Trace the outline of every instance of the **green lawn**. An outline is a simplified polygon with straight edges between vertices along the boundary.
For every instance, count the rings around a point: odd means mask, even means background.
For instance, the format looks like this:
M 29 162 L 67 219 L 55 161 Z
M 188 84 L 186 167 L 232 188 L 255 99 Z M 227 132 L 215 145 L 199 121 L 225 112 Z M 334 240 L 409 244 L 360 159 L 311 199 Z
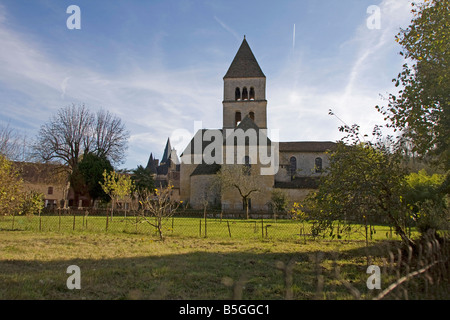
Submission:
M 134 225 L 135 218 L 114 217 L 106 229 L 106 217 L 89 217 L 83 221 L 82 217 L 75 217 L 75 231 L 72 217 L 57 217 L 16 217 L 13 231 L 11 218 L 0 220 L 0 299 L 207 299 L 218 300 L 234 298 L 251 299 L 284 299 L 291 296 L 295 299 L 355 299 L 349 288 L 356 289 L 364 299 L 372 298 L 378 293 L 366 287 L 368 263 L 384 266 L 382 277 L 383 289 L 396 280 L 396 275 L 385 268 L 391 252 L 396 254 L 399 239 L 386 239 L 389 227 L 376 227 L 377 232 L 367 247 L 363 234 L 355 233 L 348 240 L 314 239 L 309 236 L 299 237 L 299 222 L 284 220 L 273 221 L 209 219 L 207 223 L 207 238 L 204 233 L 204 219 L 200 234 L 200 218 L 177 218 L 167 221 L 165 228 L 167 237 L 161 242 L 153 228 L 145 224 Z M 78 265 L 81 271 L 81 290 L 68 290 L 66 283 L 68 276 L 67 267 L 71 265 Z M 409 296 L 414 299 L 414 292 L 422 292 L 420 282 L 417 287 L 409 286 Z M 269 225 L 266 236 L 264 225 Z M 231 238 L 228 230 L 230 225 Z
M 350 294 L 333 276 L 331 261 L 333 251 L 338 254 L 345 272 L 351 277 L 363 292 L 365 284 L 365 265 L 360 242 L 322 241 L 311 241 L 306 244 L 293 241 L 276 241 L 191 238 L 170 237 L 163 242 L 146 235 L 115 233 L 38 233 L 26 231 L 2 231 L 0 238 L 0 299 L 228 299 L 233 297 L 233 290 L 230 284 L 234 281 L 243 280 L 242 299 L 284 299 L 285 289 L 283 272 L 276 268 L 280 261 L 287 264 L 292 258 L 294 262 L 292 290 L 296 299 L 311 299 L 316 297 L 317 277 L 313 262 L 318 251 L 326 253 L 322 272 L 327 276 L 320 298 L 339 299 L 351 298 Z M 69 290 L 66 285 L 68 265 L 78 265 L 81 270 L 81 290 Z
M 213 239 L 245 239 L 300 240 L 306 240 L 311 238 L 311 224 L 287 219 L 229 219 L 209 218 L 205 222 L 205 218 L 176 217 L 164 220 L 163 234 L 167 237 L 205 237 Z M 14 230 L 44 232 L 85 232 L 131 233 L 147 235 L 157 235 L 156 229 L 144 221 L 136 224 L 139 220 L 133 216 L 115 216 L 107 221 L 106 216 L 86 216 L 82 215 L 74 216 L 66 215 L 60 216 L 54 215 L 28 216 L 4 217 L 0 219 L 0 230 Z M 401 239 L 387 226 L 374 226 L 375 233 L 371 235 L 370 240 Z M 365 228 L 360 225 L 354 225 L 351 233 L 342 235 L 344 239 L 365 240 Z

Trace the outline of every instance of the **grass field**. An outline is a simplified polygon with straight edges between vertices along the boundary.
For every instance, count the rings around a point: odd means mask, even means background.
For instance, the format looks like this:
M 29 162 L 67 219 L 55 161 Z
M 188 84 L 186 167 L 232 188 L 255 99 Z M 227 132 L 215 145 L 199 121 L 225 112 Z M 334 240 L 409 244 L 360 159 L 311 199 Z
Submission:
M 208 218 L 209 219 L 186 217 L 175 217 L 164 220 L 163 229 L 164 237 L 203 237 L 221 239 L 262 239 L 285 240 L 305 240 L 311 238 L 311 224 L 288 219 L 230 219 Z M 105 216 L 67 215 L 60 216 L 54 215 L 45 215 L 41 216 L 21 216 L 0 218 L 0 230 L 14 230 L 44 232 L 104 232 L 153 235 L 157 235 L 156 228 L 147 223 L 133 216 L 116 216 L 107 220 Z M 391 228 L 384 226 L 376 226 L 372 228 L 376 231 L 369 236 L 371 240 L 401 239 L 393 233 Z M 340 234 L 344 239 L 365 240 L 365 230 L 363 226 L 354 224 L 352 233 Z
M 11 219 L 0 222 L 0 260 L 0 299 L 163 299 L 218 300 L 235 298 L 256 300 L 263 299 L 275 300 L 288 298 L 299 299 L 355 299 L 349 288 L 358 290 L 364 300 L 373 297 L 378 293 L 366 287 L 368 262 L 382 266 L 390 252 L 396 252 L 399 240 L 385 238 L 389 228 L 377 227 L 376 239 L 372 239 L 367 247 L 363 236 L 354 235 L 348 240 L 315 239 L 298 236 L 299 224 L 291 221 L 265 221 L 270 225 L 267 236 L 263 235 L 261 221 L 230 221 L 209 219 L 207 229 L 207 238 L 199 231 L 200 218 L 175 218 L 172 230 L 172 221 L 168 221 L 166 241 L 160 241 L 152 228 L 146 225 L 137 225 L 144 229 L 136 231 L 136 224 L 115 216 L 108 230 L 95 231 L 95 218 L 90 216 L 84 226 L 80 217 L 75 217 L 75 227 L 73 231 L 73 217 L 63 217 L 60 231 L 47 231 L 59 225 L 59 219 L 41 220 L 41 232 L 37 231 L 35 222 L 25 217 L 15 217 L 15 230 L 5 230 L 11 227 Z M 81 271 L 81 290 L 68 290 L 66 283 L 69 276 L 66 269 L 71 265 L 78 265 Z M 383 273 L 382 285 L 386 286 L 396 278 L 391 274 Z M 97 217 L 99 224 L 106 226 L 105 217 Z M 421 291 L 420 287 L 414 288 L 410 287 L 412 299 L 414 290 Z M 232 232 L 229 237 L 228 224 Z

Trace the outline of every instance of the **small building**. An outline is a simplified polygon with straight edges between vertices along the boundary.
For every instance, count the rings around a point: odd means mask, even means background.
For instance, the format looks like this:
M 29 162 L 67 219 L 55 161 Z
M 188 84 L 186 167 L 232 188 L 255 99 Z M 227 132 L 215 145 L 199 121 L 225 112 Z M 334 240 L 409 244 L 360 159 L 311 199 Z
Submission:
M 67 172 L 63 170 L 62 166 L 58 164 L 46 163 L 18 162 L 14 162 L 15 167 L 23 181 L 25 191 L 34 191 L 40 193 L 44 196 L 44 204 L 46 208 L 55 208 L 73 205 L 73 193 L 69 189 Z

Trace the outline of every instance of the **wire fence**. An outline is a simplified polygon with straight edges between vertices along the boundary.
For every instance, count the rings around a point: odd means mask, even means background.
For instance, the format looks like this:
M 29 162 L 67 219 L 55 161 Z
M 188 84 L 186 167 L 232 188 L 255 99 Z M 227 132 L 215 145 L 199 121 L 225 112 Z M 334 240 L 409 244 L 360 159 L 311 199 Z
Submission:
M 220 211 L 209 210 L 206 214 L 202 211 L 184 210 L 175 215 L 162 219 L 162 231 L 165 237 L 169 236 L 182 237 L 204 237 L 214 238 L 300 240 L 305 241 L 316 238 L 314 222 L 298 221 L 287 215 L 276 216 L 265 214 L 252 214 L 249 219 L 244 218 L 245 214 L 225 214 Z M 42 214 L 23 216 L 0 216 L 0 230 L 17 230 L 41 232 L 114 232 L 131 233 L 153 235 L 158 235 L 158 230 L 155 226 L 157 218 L 148 216 L 144 218 L 138 211 L 122 210 L 113 211 L 102 209 L 86 208 L 88 209 L 59 209 L 45 210 Z M 385 225 L 370 226 L 370 240 L 379 239 L 400 239 L 390 227 Z M 343 239 L 364 240 L 368 236 L 364 226 L 353 224 L 353 232 L 345 234 Z M 337 234 L 339 234 L 339 224 L 337 227 Z
M 448 300 L 450 296 L 450 244 L 448 236 L 437 238 L 432 232 L 420 240 L 414 247 L 396 244 L 376 248 L 384 252 L 374 252 L 366 254 L 367 264 L 367 272 L 363 272 L 364 276 L 359 279 L 349 279 L 346 269 L 346 264 L 339 263 L 339 253 L 335 252 L 329 253 L 317 251 L 310 254 L 307 262 L 311 268 L 309 272 L 315 274 L 313 294 L 309 299 L 320 300 L 334 299 L 338 287 L 343 287 L 348 296 L 340 295 L 340 299 L 373 300 Z M 278 261 L 275 266 L 282 274 L 284 278 L 284 299 L 289 300 L 297 299 L 296 292 L 296 277 L 305 277 L 304 273 L 298 273 L 296 264 L 306 263 L 300 259 L 293 258 L 287 262 Z M 234 299 L 241 299 L 245 293 L 246 279 L 243 277 L 237 280 L 226 279 L 222 282 L 230 288 L 230 296 Z M 374 272 L 372 276 L 378 277 L 379 286 L 374 285 L 370 270 L 378 268 L 379 273 Z
M 360 257 L 364 257 L 366 266 L 378 266 L 383 287 L 368 291 L 365 280 L 370 276 L 363 271 L 361 279 L 350 280 L 348 266 L 341 263 L 340 252 L 312 252 L 307 263 L 303 256 L 297 260 L 293 258 L 288 262 L 277 262 L 276 267 L 284 275 L 284 299 L 297 299 L 296 292 L 295 277 L 303 277 L 300 266 L 306 263 L 315 275 L 315 299 L 333 299 L 333 286 L 343 286 L 348 293 L 348 299 L 448 299 L 450 295 L 450 270 L 449 266 L 450 246 L 448 233 L 437 239 L 434 234 L 428 234 L 413 246 L 406 246 L 400 241 L 385 241 L 386 245 L 376 245 L 362 249 Z M 286 217 L 280 218 L 268 217 L 264 215 L 254 216 L 250 219 L 245 219 L 217 211 L 210 211 L 205 215 L 200 211 L 184 211 L 172 217 L 164 219 L 163 230 L 166 237 L 183 237 L 233 239 L 294 240 L 298 242 L 306 242 L 316 237 L 313 233 L 314 225 L 307 222 L 297 221 Z M 0 230 L 19 230 L 37 232 L 118 232 L 158 236 L 158 230 L 132 211 L 117 211 L 112 213 L 106 210 L 89 208 L 85 210 L 67 209 L 46 211 L 40 215 L 24 216 L 0 216 Z M 389 226 L 371 226 L 373 240 L 400 240 Z M 242 297 L 246 286 L 244 279 L 225 279 L 224 283 L 230 287 L 230 295 L 235 299 Z M 355 225 L 350 240 L 367 240 L 367 227 Z

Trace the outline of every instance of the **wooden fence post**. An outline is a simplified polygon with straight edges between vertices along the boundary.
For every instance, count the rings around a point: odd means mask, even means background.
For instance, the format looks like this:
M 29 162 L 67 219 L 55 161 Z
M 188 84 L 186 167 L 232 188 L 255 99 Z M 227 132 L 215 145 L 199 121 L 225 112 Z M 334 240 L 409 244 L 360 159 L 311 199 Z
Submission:
M 228 232 L 231 239 L 231 232 L 229 222 L 227 219 Z
M 58 232 L 60 232 L 61 224 L 61 208 L 58 208 L 58 214 L 59 218 L 58 227 Z
M 262 229 L 262 238 L 264 238 L 264 225 L 263 218 L 261 218 L 261 223 L 262 227 L 261 231 Z

